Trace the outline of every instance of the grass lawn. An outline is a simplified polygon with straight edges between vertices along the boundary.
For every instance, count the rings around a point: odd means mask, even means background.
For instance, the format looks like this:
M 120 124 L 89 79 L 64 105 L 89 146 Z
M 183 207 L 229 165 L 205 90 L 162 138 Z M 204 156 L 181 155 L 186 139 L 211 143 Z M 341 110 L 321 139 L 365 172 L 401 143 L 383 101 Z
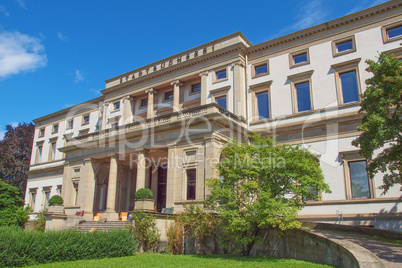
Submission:
M 330 266 L 289 259 L 283 259 L 268 257 L 257 257 L 251 256 L 247 257 L 226 255 L 176 255 L 162 254 L 144 253 L 128 257 L 110 258 L 95 260 L 86 260 L 67 262 L 61 262 L 38 265 L 33 267 L 61 267 L 65 268 L 72 267 L 126 267 L 198 267 L 223 267 L 227 268 L 236 267 L 282 267 L 287 268 L 292 267 L 332 267 Z

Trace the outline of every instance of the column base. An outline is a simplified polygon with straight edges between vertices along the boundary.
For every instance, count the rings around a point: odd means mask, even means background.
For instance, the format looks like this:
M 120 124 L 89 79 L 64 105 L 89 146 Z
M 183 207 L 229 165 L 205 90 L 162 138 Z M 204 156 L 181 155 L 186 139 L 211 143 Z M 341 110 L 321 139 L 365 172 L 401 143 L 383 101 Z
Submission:
M 105 212 L 102 214 L 102 218 L 106 218 L 109 221 L 117 221 L 119 220 L 119 216 L 117 212 Z

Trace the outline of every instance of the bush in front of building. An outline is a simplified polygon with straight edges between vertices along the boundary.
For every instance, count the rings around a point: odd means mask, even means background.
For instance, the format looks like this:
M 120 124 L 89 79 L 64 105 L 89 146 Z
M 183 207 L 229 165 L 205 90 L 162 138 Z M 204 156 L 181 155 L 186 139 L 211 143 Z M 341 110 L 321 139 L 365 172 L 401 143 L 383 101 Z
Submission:
M 48 202 L 50 206 L 51 205 L 62 205 L 63 203 L 64 202 L 62 197 L 58 195 L 55 195 L 51 197 Z
M 61 261 L 68 261 L 114 257 L 131 256 L 134 252 L 136 247 L 136 243 L 134 238 L 128 230 L 116 230 L 105 232 L 84 233 L 73 230 L 41 232 L 27 231 L 15 226 L 10 227 L 0 227 L 0 267 L 10 267 L 31 265 Z
M 131 215 L 131 220 L 130 220 L 132 224 L 127 224 L 127 229 L 131 232 L 138 243 L 138 249 L 142 249 L 142 251 L 147 252 L 147 251 L 156 252 L 159 244 L 160 238 L 160 232 L 157 226 L 156 221 L 156 217 L 151 214 L 152 213 L 147 213 L 141 210 L 134 210 Z
M 24 200 L 19 196 L 19 192 L 17 187 L 12 186 L 6 183 L 0 179 L 0 226 L 5 226 L 16 225 L 23 226 L 28 219 L 29 211 L 29 207 L 24 207 Z
M 153 198 L 153 194 L 151 190 L 150 189 L 140 188 L 140 189 L 136 191 L 135 196 L 136 199 L 151 199 Z

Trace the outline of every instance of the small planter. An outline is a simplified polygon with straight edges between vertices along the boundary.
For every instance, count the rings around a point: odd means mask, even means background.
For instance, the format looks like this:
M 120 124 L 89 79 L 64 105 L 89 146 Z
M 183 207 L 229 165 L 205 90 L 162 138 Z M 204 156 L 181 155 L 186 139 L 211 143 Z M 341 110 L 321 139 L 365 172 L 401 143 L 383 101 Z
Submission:
M 138 209 L 146 211 L 154 211 L 154 207 L 155 201 L 152 199 L 135 199 L 134 209 Z
M 64 205 L 54 204 L 52 205 L 50 205 L 48 209 L 48 214 L 64 214 Z

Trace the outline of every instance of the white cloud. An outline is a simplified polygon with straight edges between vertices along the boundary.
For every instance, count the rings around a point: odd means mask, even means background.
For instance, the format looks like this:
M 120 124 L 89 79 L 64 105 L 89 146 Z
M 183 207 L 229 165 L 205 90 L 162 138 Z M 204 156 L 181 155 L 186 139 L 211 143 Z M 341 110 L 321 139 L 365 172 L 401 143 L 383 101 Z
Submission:
M 16 0 L 17 3 L 19 7 L 24 8 L 22 9 L 27 9 L 25 2 L 25 0 Z
M 75 78 L 74 82 L 77 83 L 84 80 L 85 79 L 84 75 L 86 75 L 78 70 L 76 70 L 75 73 Z
M 10 14 L 6 9 L 4 6 L 0 5 L 0 13 L 3 13 L 6 17 L 10 16 Z
M 62 34 L 59 32 L 57 32 L 57 35 L 60 41 L 67 42 L 68 40 L 68 36 L 66 36 Z
M 32 71 L 38 68 L 46 66 L 47 62 L 47 58 L 44 47 L 39 39 L 34 37 L 16 32 L 0 32 L 0 78 L 2 78 L 25 71 Z
M 74 104 L 71 104 L 67 103 L 63 105 L 64 108 L 68 108 L 74 106 Z
M 4 137 L 6 132 L 2 126 L 0 124 L 0 140 L 3 140 Z
M 346 14 L 350 14 L 363 10 L 385 2 L 389 0 L 364 0 L 360 2 L 354 7 Z
M 94 93 L 99 96 L 102 95 L 101 90 L 94 89 L 90 89 L 88 90 Z
M 16 128 L 19 124 L 19 122 L 10 122 L 9 125 L 10 125 L 14 128 Z

